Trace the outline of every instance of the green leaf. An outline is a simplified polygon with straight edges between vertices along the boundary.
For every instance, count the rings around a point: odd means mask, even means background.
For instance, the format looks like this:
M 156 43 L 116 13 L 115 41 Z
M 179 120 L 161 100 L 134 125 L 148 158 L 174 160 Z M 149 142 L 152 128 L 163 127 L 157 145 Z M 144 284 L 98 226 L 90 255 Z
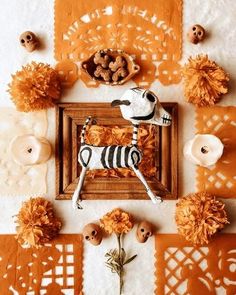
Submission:
M 120 266 L 119 261 L 115 260 L 114 259 L 112 263 L 117 266 Z
M 118 265 L 112 264 L 112 271 L 118 273 L 119 273 L 119 269 L 120 269 Z
M 111 263 L 105 263 L 106 266 L 110 269 L 112 273 L 116 273 L 119 274 L 119 268 L 120 270 L 119 266 L 116 265 Z
M 106 267 L 110 268 L 112 271 L 112 266 L 111 266 L 107 263 L 105 263 Z
M 137 256 L 138 255 L 135 255 L 126 260 L 124 264 L 122 265 L 125 265 L 129 263 L 134 260 Z
M 118 253 L 117 249 L 112 249 L 114 250 L 110 250 L 110 254 L 113 256 L 117 256 L 118 254 Z

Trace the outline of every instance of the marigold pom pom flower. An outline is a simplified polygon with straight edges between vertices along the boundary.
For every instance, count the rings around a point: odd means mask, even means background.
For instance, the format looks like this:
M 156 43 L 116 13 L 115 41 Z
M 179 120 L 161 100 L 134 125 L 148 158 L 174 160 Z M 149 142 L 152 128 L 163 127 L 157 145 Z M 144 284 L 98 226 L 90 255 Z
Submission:
M 61 228 L 62 224 L 60 220 L 55 216 L 51 202 L 41 197 L 32 198 L 24 203 L 17 216 L 17 221 L 16 219 L 17 227 L 16 226 L 17 234 L 17 238 L 20 244 L 28 246 L 33 246 L 37 247 L 49 241 L 55 237 L 58 233 Z
M 9 85 L 8 84 L 9 88 L 8 92 L 10 93 L 12 100 L 16 106 L 17 110 L 25 112 L 36 111 L 52 107 L 54 106 L 54 102 L 60 98 L 61 90 L 60 82 L 58 73 L 47 64 L 33 62 L 22 67 L 21 71 L 17 71 L 15 75 L 12 75 L 12 81 Z
M 184 92 L 186 101 L 194 104 L 201 107 L 204 106 L 209 106 L 213 105 L 219 101 L 222 94 L 228 93 L 228 85 L 229 77 L 220 66 L 213 61 L 209 60 L 208 55 L 199 55 L 194 58 L 190 57 L 188 63 L 183 67 L 182 72 L 184 79 Z
M 216 197 L 211 195 L 205 192 L 194 193 L 180 199 L 176 206 L 175 218 L 179 234 L 185 237 L 187 240 L 196 245 L 197 244 L 204 245 L 202 244 L 208 244 L 210 237 L 225 226 L 224 225 L 229 223 L 227 219 L 226 211 L 224 210 L 225 204 L 218 200 L 216 200 Z
M 114 233 L 118 235 L 127 233 L 133 228 L 133 224 L 131 215 L 128 213 L 118 208 L 113 210 L 105 215 L 104 215 L 102 219 L 100 219 L 100 226 L 109 234 L 110 234 Z

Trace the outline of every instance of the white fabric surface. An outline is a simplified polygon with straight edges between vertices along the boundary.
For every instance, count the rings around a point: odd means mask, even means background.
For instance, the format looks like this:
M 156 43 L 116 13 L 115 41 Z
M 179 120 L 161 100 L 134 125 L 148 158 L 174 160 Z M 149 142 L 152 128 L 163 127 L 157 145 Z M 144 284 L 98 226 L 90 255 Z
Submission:
M 32 60 L 46 62 L 55 65 L 53 54 L 53 0 L 0 0 L 0 25 L 1 29 L 0 36 L 0 106 L 13 106 L 6 91 L 11 75 L 24 64 Z M 231 80 L 230 93 L 223 98 L 222 105 L 235 105 L 236 87 L 236 57 L 235 53 L 236 41 L 236 1 L 230 0 L 185 0 L 183 11 L 183 53 L 182 64 L 191 55 L 206 53 L 230 73 Z M 49 160 L 48 189 L 47 197 L 53 201 L 58 215 L 62 217 L 64 225 L 63 233 L 80 233 L 86 223 L 97 220 L 108 211 L 118 206 L 128 211 L 140 219 L 146 218 L 155 224 L 159 233 L 176 233 L 174 218 L 175 201 L 167 201 L 158 206 L 154 206 L 150 201 L 92 201 L 84 202 L 84 211 L 72 211 L 70 201 L 54 201 L 55 196 L 55 166 L 54 159 Z M 194 107 L 184 102 L 182 84 L 166 87 L 157 82 L 152 87 L 153 91 L 157 93 L 161 101 L 179 102 L 179 196 L 194 191 L 194 166 L 186 161 L 182 155 L 183 143 L 192 138 L 194 134 Z M 126 267 L 127 271 L 125 278 L 125 295 L 152 295 L 154 291 L 154 240 L 150 239 L 145 245 L 138 244 L 135 239 L 135 229 L 126 237 L 125 248 L 132 254 L 138 253 L 138 258 Z M 85 244 L 84 257 L 84 295 L 114 295 L 118 293 L 118 279 L 104 265 L 104 255 L 107 250 L 116 246 L 115 238 L 110 238 L 103 241 L 101 247 L 95 247 Z M 62 100 L 64 102 L 78 101 L 82 102 L 86 101 L 101 102 L 119 98 L 126 89 L 134 83 L 131 83 L 116 87 L 101 86 L 99 89 L 85 88 L 82 82 L 78 82 L 73 88 L 66 93 Z M 4 197 L 0 198 L 0 233 L 15 233 L 15 226 L 12 216 L 18 212 L 22 202 L 26 197 L 21 196 L 12 198 Z M 43 43 L 43 48 L 30 54 L 21 47 L 18 40 L 21 33 L 27 30 L 35 32 Z M 186 41 L 186 33 L 189 27 L 196 23 L 202 24 L 210 34 L 204 43 L 194 46 Z M 225 232 L 236 232 L 236 200 L 225 200 L 232 224 L 226 228 Z M 55 111 L 51 109 L 48 113 L 49 128 L 47 138 L 54 143 L 55 125 Z

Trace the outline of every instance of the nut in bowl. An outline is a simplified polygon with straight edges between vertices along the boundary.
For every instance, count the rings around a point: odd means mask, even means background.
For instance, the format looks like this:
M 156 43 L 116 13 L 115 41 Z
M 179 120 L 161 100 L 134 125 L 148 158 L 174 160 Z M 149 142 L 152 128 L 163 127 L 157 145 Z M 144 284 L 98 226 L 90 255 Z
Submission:
M 96 52 L 88 59 L 81 64 L 82 68 L 90 78 L 101 83 L 109 85 L 119 85 L 123 84 L 132 78 L 135 74 L 139 72 L 140 66 L 136 64 L 133 57 L 122 50 L 116 49 L 103 49 L 105 50 L 100 50 Z

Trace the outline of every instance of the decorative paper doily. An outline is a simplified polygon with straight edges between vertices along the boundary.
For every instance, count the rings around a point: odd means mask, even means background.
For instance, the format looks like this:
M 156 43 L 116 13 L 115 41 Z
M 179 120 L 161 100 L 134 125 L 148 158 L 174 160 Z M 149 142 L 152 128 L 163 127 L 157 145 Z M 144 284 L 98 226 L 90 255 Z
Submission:
M 205 107 L 196 109 L 196 125 L 197 133 L 210 133 L 220 138 L 224 145 L 224 152 L 222 157 L 215 165 L 208 168 L 201 167 L 197 167 L 197 189 L 200 191 L 206 191 L 220 197 L 231 198 L 236 198 L 236 124 L 236 107 L 222 107 L 218 106 L 209 108 Z
M 12 158 L 9 151 L 10 143 L 15 136 L 26 134 L 32 134 L 36 136 L 45 136 L 47 129 L 47 121 L 46 112 L 44 111 L 29 113 L 18 112 L 12 108 L 0 108 L 1 115 L 0 118 L 0 151 L 1 149 L 0 158 L 0 195 L 4 196 L 9 195 L 27 195 L 31 196 L 34 195 L 46 193 L 46 181 L 47 165 L 45 164 L 30 166 L 22 166 L 15 163 Z
M 59 61 L 70 59 L 76 62 L 80 62 L 89 58 L 92 54 L 98 50 L 107 48 L 120 49 L 124 50 L 129 54 L 136 56 L 136 62 L 141 66 L 141 70 L 139 74 L 135 76 L 133 80 L 140 86 L 149 87 L 154 80 L 158 79 L 163 85 L 167 85 L 179 83 L 181 79 L 180 68 L 178 62 L 181 58 L 182 52 L 182 0 L 158 0 L 154 1 L 136 0 L 106 0 L 90 1 L 82 0 L 78 1 L 70 0 L 55 0 L 55 58 Z M 80 72 L 80 77 L 87 87 L 96 87 L 99 85 L 94 81 L 90 80 L 86 75 Z
M 208 295 L 220 295 L 224 294 L 228 295 L 232 295 L 236 294 L 236 273 L 235 269 L 236 263 L 236 234 L 220 234 L 214 238 L 210 244 L 206 246 L 196 247 L 193 246 L 177 234 L 157 234 L 155 238 L 156 258 L 156 270 L 155 274 L 156 278 L 156 286 L 155 295 L 197 295 L 201 294 Z
M 82 245 L 82 235 L 61 234 L 55 239 L 53 241 L 38 249 L 25 249 L 20 246 L 16 240 L 14 235 L 0 235 L 0 290 L 2 295 L 13 294 L 11 290 L 17 291 L 19 295 L 31 294 L 32 295 L 44 294 L 49 295 L 77 295 L 82 294 L 82 253 L 83 249 Z

